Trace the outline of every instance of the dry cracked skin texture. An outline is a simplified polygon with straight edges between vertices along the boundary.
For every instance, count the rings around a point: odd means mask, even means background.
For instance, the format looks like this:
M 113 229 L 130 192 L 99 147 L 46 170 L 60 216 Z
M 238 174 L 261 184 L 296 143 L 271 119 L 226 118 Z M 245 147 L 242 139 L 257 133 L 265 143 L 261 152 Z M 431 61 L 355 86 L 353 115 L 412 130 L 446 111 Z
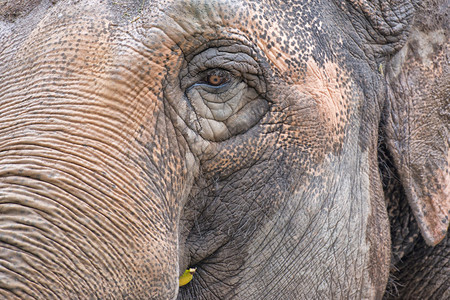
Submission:
M 386 297 L 420 297 L 428 293 L 437 298 L 448 295 L 448 259 L 445 232 L 448 226 L 448 77 L 445 12 L 438 2 L 431 1 L 422 7 L 408 1 L 389 2 L 247 1 L 21 1 L 4 1 L 0 3 L 2 41 L 0 59 L 9 62 L 1 67 L 0 178 L 3 236 L 0 292 L 9 297 L 76 297 L 170 298 L 241 299 L 318 297 L 323 298 L 382 298 L 392 259 L 392 279 Z M 199 267 L 192 283 L 178 290 L 178 276 L 192 264 Z M 414 13 L 440 17 L 440 22 L 414 19 Z M 223 84 L 217 87 L 209 83 L 210 76 L 219 76 Z M 390 246 L 387 207 L 391 224 L 392 252 Z M 445 238 L 435 249 L 424 244 L 435 244 Z

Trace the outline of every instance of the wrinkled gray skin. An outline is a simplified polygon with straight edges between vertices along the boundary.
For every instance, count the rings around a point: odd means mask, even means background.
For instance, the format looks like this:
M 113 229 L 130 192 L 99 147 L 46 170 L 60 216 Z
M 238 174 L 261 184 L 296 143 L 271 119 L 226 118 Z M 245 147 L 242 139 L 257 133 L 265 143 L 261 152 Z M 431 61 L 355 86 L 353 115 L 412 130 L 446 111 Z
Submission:
M 448 221 L 449 209 L 449 58 L 448 1 L 367 1 L 120 0 L 0 1 L 0 299 L 315 299 L 450 298 Z M 192 282 L 179 288 L 178 278 L 187 267 L 198 267 Z

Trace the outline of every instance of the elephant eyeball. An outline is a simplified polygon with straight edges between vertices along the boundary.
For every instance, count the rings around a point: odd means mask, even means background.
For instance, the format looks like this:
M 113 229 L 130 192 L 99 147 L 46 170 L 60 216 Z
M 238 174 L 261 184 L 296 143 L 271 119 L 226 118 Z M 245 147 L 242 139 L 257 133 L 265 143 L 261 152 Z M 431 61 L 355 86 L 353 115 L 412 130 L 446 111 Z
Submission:
M 227 73 L 222 71 L 218 71 L 207 75 L 204 81 L 207 84 L 213 86 L 219 86 L 224 84 L 230 81 L 230 77 Z

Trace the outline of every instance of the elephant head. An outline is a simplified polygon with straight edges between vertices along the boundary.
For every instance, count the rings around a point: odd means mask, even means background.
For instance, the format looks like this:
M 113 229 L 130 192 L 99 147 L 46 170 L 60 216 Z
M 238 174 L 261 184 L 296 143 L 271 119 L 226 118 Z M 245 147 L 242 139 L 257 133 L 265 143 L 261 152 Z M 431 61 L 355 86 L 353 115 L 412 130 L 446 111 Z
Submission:
M 363 1 L 123 0 L 7 1 L 1 5 L 0 91 L 0 295 L 9 298 L 249 299 L 344 298 L 382 298 L 389 275 L 391 251 L 390 229 L 387 208 L 391 200 L 384 191 L 379 167 L 378 150 L 383 144 L 426 242 L 433 246 L 445 237 L 448 226 L 449 204 L 449 92 L 447 27 L 444 20 L 425 27 L 414 15 L 444 12 L 443 6 L 433 11 L 410 1 Z M 193 281 L 179 288 L 179 277 L 189 267 L 196 268 Z

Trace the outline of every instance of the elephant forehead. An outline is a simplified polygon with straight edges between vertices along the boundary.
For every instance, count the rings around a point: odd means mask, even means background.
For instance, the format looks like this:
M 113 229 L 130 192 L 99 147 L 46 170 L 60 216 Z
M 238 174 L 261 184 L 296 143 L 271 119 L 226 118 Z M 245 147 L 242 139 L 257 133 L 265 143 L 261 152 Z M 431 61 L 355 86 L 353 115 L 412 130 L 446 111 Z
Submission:
M 321 15 L 321 8 L 313 1 L 298 1 L 286 3 L 282 1 L 253 1 L 231 0 L 202 1 L 194 0 L 184 0 L 182 1 L 156 1 L 144 11 L 142 20 L 144 26 L 152 27 L 157 26 L 163 29 L 173 42 L 188 52 L 190 47 L 197 47 L 191 37 L 198 37 L 210 35 L 238 33 L 261 50 L 269 60 L 272 66 L 282 73 L 288 73 L 290 78 L 304 75 L 304 71 L 308 57 L 312 54 L 317 45 L 316 39 L 324 30 Z M 197 43 L 205 42 L 200 38 Z M 316 59 L 320 56 L 317 52 Z
M 128 21 L 125 25 L 115 22 L 111 15 L 111 11 L 107 11 L 104 6 L 96 6 L 94 1 L 85 5 L 63 6 L 55 7 L 52 17 L 44 18 L 31 33 L 21 47 L 16 56 L 22 60 L 33 60 L 32 66 L 26 71 L 31 76 L 35 76 L 37 81 L 30 81 L 31 85 L 41 80 L 48 87 L 42 96 L 48 99 L 57 98 L 64 94 L 66 99 L 74 99 L 72 104 L 96 106 L 89 113 L 94 113 L 100 111 L 110 119 L 118 122 L 115 126 L 133 131 L 137 129 L 124 126 L 124 122 L 128 125 L 138 126 L 155 111 L 160 103 L 156 101 L 161 84 L 161 80 L 154 80 L 166 65 L 157 62 L 159 55 L 154 55 L 157 50 L 144 52 L 140 42 L 133 39 L 130 33 L 134 24 Z M 145 97 L 153 91 L 156 97 Z M 170 51 L 165 49 L 160 47 L 159 50 Z
M 108 32 L 109 22 L 104 19 L 86 15 L 80 16 L 75 16 L 68 13 L 57 18 L 47 18 L 40 22 L 33 32 L 29 35 L 26 41 L 18 52 L 17 57 L 26 57 L 32 54 L 40 54 L 33 66 L 37 68 L 53 65 L 58 65 L 60 71 L 66 71 L 63 75 L 70 75 L 81 68 L 85 75 L 92 75 L 103 72 L 107 61 L 111 58 L 110 51 L 110 45 L 108 42 L 110 36 Z

